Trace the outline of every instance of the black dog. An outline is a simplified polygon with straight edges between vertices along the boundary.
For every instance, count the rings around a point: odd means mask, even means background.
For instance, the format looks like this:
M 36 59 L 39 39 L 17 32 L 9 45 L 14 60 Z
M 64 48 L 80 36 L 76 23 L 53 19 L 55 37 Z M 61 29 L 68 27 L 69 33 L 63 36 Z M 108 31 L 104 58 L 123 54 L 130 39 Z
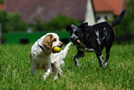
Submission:
M 96 24 L 92 26 L 88 25 L 88 23 L 84 23 L 80 25 L 76 26 L 77 25 L 67 25 L 66 29 L 69 33 L 70 31 L 71 39 L 73 42 L 73 44 L 77 46 L 77 51 L 78 49 L 77 55 L 75 55 L 74 60 L 76 66 L 79 66 L 79 63 L 77 59 L 78 59 L 84 56 L 84 52 L 86 51 L 87 52 L 95 52 L 97 57 L 99 61 L 100 67 L 102 67 L 103 65 L 103 67 L 107 66 L 107 65 L 109 58 L 110 54 L 109 56 L 110 51 L 114 38 L 114 32 L 112 28 L 114 26 L 118 24 L 119 24 L 119 23 L 123 17 L 125 13 L 125 9 L 114 21 L 110 23 L 104 22 Z M 102 51 L 105 46 L 106 50 L 106 57 L 105 62 L 102 54 Z

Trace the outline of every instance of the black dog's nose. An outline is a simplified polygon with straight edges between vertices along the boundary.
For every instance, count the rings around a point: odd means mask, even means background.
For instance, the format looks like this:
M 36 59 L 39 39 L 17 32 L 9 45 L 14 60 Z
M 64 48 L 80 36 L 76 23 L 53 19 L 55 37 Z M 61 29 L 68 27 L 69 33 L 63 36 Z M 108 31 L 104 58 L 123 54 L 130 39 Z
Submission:
M 71 40 L 75 40 L 75 37 L 71 37 Z

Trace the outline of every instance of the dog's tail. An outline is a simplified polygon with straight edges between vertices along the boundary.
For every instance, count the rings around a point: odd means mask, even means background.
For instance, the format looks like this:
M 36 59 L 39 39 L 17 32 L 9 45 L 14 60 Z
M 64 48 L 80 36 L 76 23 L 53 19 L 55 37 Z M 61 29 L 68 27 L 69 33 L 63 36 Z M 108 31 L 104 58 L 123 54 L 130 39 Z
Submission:
M 119 24 L 124 15 L 126 10 L 122 11 L 121 14 L 112 22 L 108 24 L 113 27 L 118 24 Z
M 63 57 L 64 58 L 65 58 L 68 52 L 69 48 L 69 46 L 73 43 L 69 42 L 64 49 L 63 51 L 62 49 Z

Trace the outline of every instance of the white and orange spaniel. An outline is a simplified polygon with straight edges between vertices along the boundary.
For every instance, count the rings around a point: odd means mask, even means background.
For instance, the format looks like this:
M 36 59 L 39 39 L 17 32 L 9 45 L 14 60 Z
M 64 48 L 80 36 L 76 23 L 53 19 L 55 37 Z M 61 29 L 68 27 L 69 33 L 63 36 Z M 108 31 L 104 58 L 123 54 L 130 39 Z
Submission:
M 50 74 L 53 71 L 55 74 L 53 80 L 54 80 L 58 79 L 58 75 L 62 75 L 61 65 L 65 64 L 64 63 L 64 60 L 63 60 L 66 56 L 69 49 L 69 47 L 72 43 L 71 42 L 67 44 L 64 50 L 62 50 L 58 53 L 54 53 L 52 52 L 53 47 L 58 46 L 58 47 L 62 47 L 63 43 L 60 41 L 59 40 L 59 36 L 55 33 L 49 33 L 43 36 L 35 42 L 31 49 L 30 58 L 32 64 L 31 73 L 34 74 L 38 74 L 38 70 L 40 69 L 44 69 L 45 73 L 44 73 L 43 77 L 46 81 L 46 79 Z

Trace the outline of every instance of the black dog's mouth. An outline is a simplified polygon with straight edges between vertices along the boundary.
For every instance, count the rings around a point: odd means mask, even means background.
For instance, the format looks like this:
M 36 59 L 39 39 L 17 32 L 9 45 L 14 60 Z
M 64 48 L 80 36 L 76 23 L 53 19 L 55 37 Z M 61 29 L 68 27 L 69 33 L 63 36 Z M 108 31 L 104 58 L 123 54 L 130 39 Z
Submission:
M 78 39 L 76 40 L 72 40 L 74 45 L 79 44 L 80 44 L 80 40 Z

